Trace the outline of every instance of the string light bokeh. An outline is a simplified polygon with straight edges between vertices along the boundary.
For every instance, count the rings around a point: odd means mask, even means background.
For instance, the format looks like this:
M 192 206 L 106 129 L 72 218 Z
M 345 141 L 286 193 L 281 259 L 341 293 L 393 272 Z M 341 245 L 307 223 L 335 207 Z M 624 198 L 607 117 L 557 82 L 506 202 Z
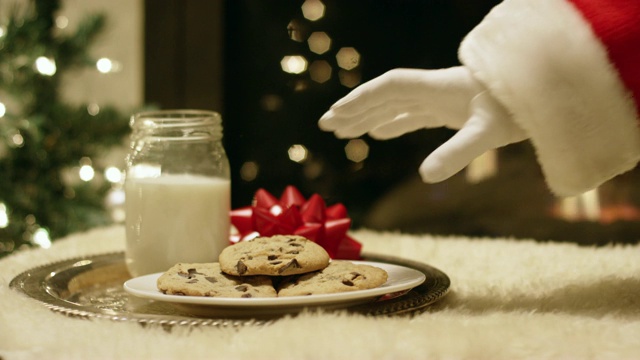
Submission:
M 358 139 L 338 139 L 332 134 L 321 131 L 317 125 L 318 119 L 333 103 L 363 82 L 393 67 L 386 59 L 400 59 L 395 53 L 397 38 L 394 34 L 403 28 L 430 27 L 433 22 L 418 21 L 420 11 L 433 17 L 428 9 L 438 7 L 432 3 L 413 2 L 409 11 L 403 4 L 379 3 L 369 6 L 359 2 L 343 2 L 331 0 L 300 0 L 291 2 L 259 3 L 247 1 L 224 3 L 227 8 L 226 17 L 234 19 L 225 30 L 225 89 L 224 106 L 225 142 L 232 168 L 232 201 L 234 207 L 246 206 L 257 189 L 264 188 L 276 194 L 289 184 L 295 185 L 306 194 L 318 193 L 330 202 L 342 202 L 347 205 L 355 225 L 360 221 L 370 205 L 390 184 L 415 173 L 420 162 L 434 145 L 420 140 L 420 134 L 384 142 L 376 141 L 365 135 Z M 404 66 L 427 67 L 432 56 L 427 50 L 421 50 L 404 59 Z M 413 40 L 421 41 L 430 34 L 426 31 Z M 414 20 L 406 21 L 405 14 L 411 11 Z M 455 50 L 451 49 L 451 58 L 455 59 Z M 436 141 L 444 135 L 434 135 Z
M 9 90 L 13 89 L 13 81 L 19 82 L 32 77 L 37 84 L 38 76 L 44 78 L 59 78 L 61 68 L 68 69 L 63 59 L 69 59 L 69 53 L 57 52 L 52 45 L 41 43 L 35 48 L 26 43 L 19 47 L 11 47 L 9 51 L 22 51 L 19 55 L 1 65 L 3 80 L 9 91 L 4 89 L 0 90 L 0 132 L 4 140 L 0 142 L 0 159 L 6 160 L 10 156 L 20 156 L 18 152 L 9 153 L 10 149 L 32 151 L 40 146 L 67 146 L 56 144 L 57 138 L 56 132 L 62 130 L 53 128 L 53 133 L 42 133 L 40 127 L 51 129 L 57 124 L 44 125 L 48 118 L 40 119 L 33 115 L 23 115 L 27 109 L 32 109 L 33 95 L 28 93 L 22 98 L 13 98 Z M 122 165 L 109 157 L 102 158 L 81 155 L 75 160 L 76 165 L 61 169 L 57 177 L 63 187 L 62 196 L 72 204 L 79 197 L 78 191 L 99 193 L 108 188 L 107 195 L 104 199 L 104 205 L 113 221 L 118 222 L 123 220 Z M 28 213 L 22 218 L 15 217 L 16 210 L 0 195 L 0 229 L 17 228 L 24 229 L 21 238 L 12 238 L 3 233 L 3 237 L 0 242 L 0 256 L 25 247 L 33 246 L 47 248 L 51 246 L 52 240 L 49 227 L 42 224 L 36 213 Z M 75 28 L 81 25 L 70 20 L 61 10 L 53 22 L 52 35 L 55 39 L 50 43 L 55 44 L 65 37 L 74 36 L 73 32 L 82 30 Z M 111 58 L 104 56 L 96 59 L 93 71 L 107 77 L 122 70 L 123 66 L 121 62 Z M 30 202 L 44 195 L 35 183 L 28 183 L 23 202 Z M 99 118 L 104 104 L 96 101 L 87 104 L 85 109 L 87 116 Z M 16 35 L 7 40 L 7 27 L 9 23 L 0 24 L 0 48 L 12 46 Z M 51 164 L 47 150 L 37 152 L 35 163 Z M 17 32 L 23 31 L 19 22 L 17 29 L 13 24 L 12 29 Z M 41 169 L 26 169 L 37 174 Z M 12 75 L 12 68 L 21 70 Z M 43 168 L 42 176 L 51 176 L 46 174 Z M 5 17 L 2 21 L 11 21 Z M 54 181 L 50 187 L 56 187 Z
M 353 88 L 361 82 L 360 68 L 362 60 L 360 54 L 355 47 L 349 46 L 332 49 L 332 38 L 329 32 L 322 29 L 321 22 L 328 10 L 326 4 L 320 0 L 306 0 L 301 3 L 298 15 L 303 15 L 290 20 L 285 26 L 290 41 L 297 44 L 298 54 L 283 54 L 279 64 L 282 71 L 295 77 L 292 82 L 292 88 L 294 92 L 303 92 L 310 89 L 309 79 L 319 85 L 329 83 L 332 79 L 347 88 Z M 287 152 L 288 159 L 304 166 L 303 174 L 308 179 L 316 178 L 323 170 L 322 162 L 314 160 L 314 154 L 305 144 L 298 143 L 289 145 Z M 345 158 L 355 163 L 362 165 L 368 155 L 368 147 L 364 139 L 349 141 L 345 148 Z M 252 158 L 242 163 L 239 170 L 241 179 L 246 182 L 260 181 L 261 164 Z M 267 94 L 262 97 L 262 106 L 265 111 L 275 112 L 281 109 L 283 105 L 282 97 L 274 94 Z

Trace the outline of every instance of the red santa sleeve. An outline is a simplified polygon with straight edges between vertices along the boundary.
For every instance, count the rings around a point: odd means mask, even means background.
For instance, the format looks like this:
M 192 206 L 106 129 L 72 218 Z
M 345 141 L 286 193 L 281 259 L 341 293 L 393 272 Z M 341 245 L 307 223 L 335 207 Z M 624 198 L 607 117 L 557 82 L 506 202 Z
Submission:
M 460 59 L 489 90 L 512 114 L 514 119 L 529 135 L 550 189 L 559 196 L 575 195 L 596 187 L 615 176 L 634 168 L 640 159 L 640 0 L 506 0 L 493 9 L 480 24 L 467 35 L 459 49 Z

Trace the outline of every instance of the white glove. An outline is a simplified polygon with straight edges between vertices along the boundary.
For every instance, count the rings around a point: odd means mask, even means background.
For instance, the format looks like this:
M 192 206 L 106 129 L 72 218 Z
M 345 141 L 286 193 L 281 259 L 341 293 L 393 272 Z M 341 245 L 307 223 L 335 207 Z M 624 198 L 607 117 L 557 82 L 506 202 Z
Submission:
M 473 77 L 468 69 L 462 66 L 439 70 L 394 69 L 360 86 L 336 103 L 319 119 L 319 127 L 326 131 L 333 131 L 338 138 L 354 138 L 368 133 L 372 137 L 378 139 L 387 139 L 397 137 L 409 132 L 424 128 L 446 127 L 459 130 L 454 136 L 428 156 L 420 166 L 420 174 L 424 182 L 433 183 L 447 179 L 461 170 L 477 157 L 489 150 L 529 138 L 524 131 L 514 123 L 506 109 Z

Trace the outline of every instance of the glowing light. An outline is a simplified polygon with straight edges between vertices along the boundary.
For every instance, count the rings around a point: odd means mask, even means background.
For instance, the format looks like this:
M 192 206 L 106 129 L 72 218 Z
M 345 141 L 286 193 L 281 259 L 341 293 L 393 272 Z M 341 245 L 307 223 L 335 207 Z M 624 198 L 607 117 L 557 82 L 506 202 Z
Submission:
M 125 202 L 125 193 L 123 189 L 121 188 L 113 188 L 107 195 L 106 200 L 106 204 L 110 207 L 114 207 L 123 205 Z
M 249 161 L 242 164 L 240 171 L 241 178 L 245 181 L 251 181 L 255 180 L 259 172 L 259 167 L 257 163 L 252 161 Z
M 337 52 L 336 57 L 337 62 L 339 67 L 344 69 L 349 70 L 353 69 L 359 65 L 360 59 L 360 55 L 355 48 L 351 47 L 343 47 Z
M 315 21 L 323 17 L 325 10 L 325 5 L 319 0 L 306 0 L 301 7 L 303 15 L 307 20 Z
M 0 102 L 0 117 L 3 117 L 6 113 L 6 106 L 4 104 Z
M 288 73 L 299 74 L 303 72 L 307 69 L 308 62 L 303 56 L 295 55 L 293 56 L 286 56 L 281 60 L 281 64 L 282 70 Z
M 109 182 L 114 183 L 119 183 L 122 179 L 123 178 L 122 173 L 117 167 L 108 167 L 105 171 L 105 177 Z
M 282 206 L 275 204 L 277 205 L 273 205 L 269 210 L 269 212 L 276 216 L 282 214 L 283 210 Z
M 309 37 L 307 41 L 311 51 L 318 54 L 322 54 L 326 52 L 330 49 L 331 45 L 331 38 L 324 32 L 313 32 Z
M 0 203 L 0 228 L 5 228 L 8 226 L 9 222 L 8 211 L 5 204 L 4 203 Z
M 95 103 L 92 103 L 87 106 L 87 112 L 92 116 L 96 116 L 100 111 L 100 107 L 99 105 Z
M 100 73 L 108 73 L 112 71 L 113 69 L 113 63 L 110 59 L 106 58 L 100 58 L 96 63 L 96 67 Z
M 357 163 L 362 161 L 366 159 L 369 153 L 369 146 L 364 140 L 360 139 L 354 139 L 349 141 L 345 147 L 345 152 L 347 159 Z
M 288 153 L 290 160 L 300 163 L 305 161 L 307 157 L 308 153 L 308 152 L 307 148 L 303 145 L 297 144 L 294 145 L 293 145 L 288 149 Z
M 86 182 L 90 181 L 94 178 L 95 174 L 95 172 L 92 166 L 90 165 L 84 165 L 80 167 L 79 174 L 80 179 Z
M 65 16 L 61 16 L 63 15 L 56 17 L 55 22 L 56 27 L 57 27 L 60 29 L 64 29 L 68 26 L 69 22 L 68 18 Z
M 294 19 L 288 24 L 287 29 L 290 39 L 295 41 L 297 42 L 301 42 L 304 40 L 304 36 L 303 25 L 299 20 Z
M 24 145 L 24 140 L 23 136 L 19 133 L 15 133 L 11 138 L 11 140 L 15 146 L 20 147 Z
M 316 60 L 309 66 L 309 70 L 310 78 L 314 81 L 319 83 L 323 83 L 327 81 L 331 78 L 332 70 L 331 65 L 327 61 L 323 60 Z
M 40 229 L 36 230 L 33 236 L 33 242 L 43 248 L 50 248 L 52 243 L 47 230 L 42 228 L 38 228 Z
M 339 75 L 340 83 L 344 86 L 350 88 L 352 88 L 358 85 L 361 81 L 361 75 L 360 73 L 356 71 L 352 71 L 340 70 Z
M 4 36 L 6 32 L 5 28 L 4 26 L 0 26 L 0 38 Z
M 98 59 L 96 63 L 96 67 L 99 72 L 104 74 L 109 73 L 117 72 L 121 70 L 121 66 L 119 62 L 108 58 L 103 57 L 103 58 Z
M 36 67 L 36 69 L 40 74 L 48 76 L 51 76 L 55 74 L 57 70 L 56 65 L 54 60 L 43 56 L 37 58 L 35 63 Z

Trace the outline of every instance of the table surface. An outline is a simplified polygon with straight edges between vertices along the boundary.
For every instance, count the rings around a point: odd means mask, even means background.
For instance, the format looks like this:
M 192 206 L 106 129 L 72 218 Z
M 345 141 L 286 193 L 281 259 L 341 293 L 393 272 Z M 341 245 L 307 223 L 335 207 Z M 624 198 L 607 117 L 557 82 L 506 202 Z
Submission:
M 55 242 L 50 249 L 37 249 L 19 252 L 0 261 L 0 356 L 3 360 L 41 358 L 53 359 L 84 358 L 212 358 L 286 358 L 306 359 L 347 358 L 471 358 L 513 359 L 520 358 L 638 358 L 640 353 L 640 246 L 580 247 L 572 244 L 542 243 L 526 240 L 494 238 L 480 239 L 375 232 L 366 230 L 353 231 L 351 235 L 363 244 L 365 251 L 423 262 L 444 271 L 451 279 L 451 291 L 445 298 L 428 307 L 427 311 L 411 316 L 376 317 L 340 312 L 304 313 L 279 319 L 266 325 L 206 327 L 182 327 L 142 326 L 130 322 L 98 319 L 84 320 L 65 316 L 49 310 L 40 303 L 9 288 L 10 280 L 24 271 L 42 265 L 71 258 L 122 251 L 124 246 L 124 229 L 119 225 L 71 235 Z

